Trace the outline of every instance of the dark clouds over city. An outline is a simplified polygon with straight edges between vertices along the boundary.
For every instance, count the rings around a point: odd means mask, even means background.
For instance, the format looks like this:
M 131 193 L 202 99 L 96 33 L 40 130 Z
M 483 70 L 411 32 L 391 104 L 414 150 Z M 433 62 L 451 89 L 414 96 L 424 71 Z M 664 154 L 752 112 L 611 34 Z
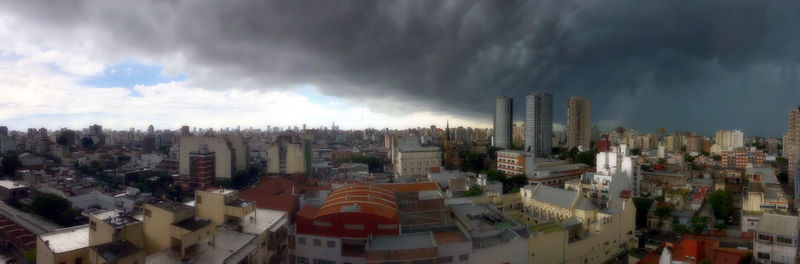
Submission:
M 86 57 L 106 64 L 132 59 L 164 66 L 166 72 L 186 74 L 189 85 L 211 90 L 250 89 L 290 91 L 304 85 L 312 85 L 325 95 L 342 98 L 351 103 L 367 105 L 370 110 L 399 118 L 405 113 L 422 110 L 490 123 L 494 96 L 501 94 L 515 98 L 515 120 L 522 121 L 523 94 L 537 89 L 554 93 L 556 122 L 565 122 L 567 97 L 581 95 L 592 101 L 592 121 L 605 128 L 621 125 L 649 133 L 662 126 L 669 130 L 693 130 L 706 134 L 721 129 L 743 129 L 747 135 L 778 136 L 785 131 L 788 111 L 800 103 L 800 1 L 560 1 L 153 1 L 102 1 L 2 1 L 4 15 L 24 26 L 29 39 L 44 40 L 44 47 L 70 47 L 64 52 L 85 53 Z

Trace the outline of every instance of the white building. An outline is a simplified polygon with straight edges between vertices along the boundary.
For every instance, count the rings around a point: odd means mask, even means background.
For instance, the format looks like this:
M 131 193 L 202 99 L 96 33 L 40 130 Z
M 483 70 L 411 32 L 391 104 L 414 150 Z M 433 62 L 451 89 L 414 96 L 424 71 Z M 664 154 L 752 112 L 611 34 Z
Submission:
M 406 137 L 399 139 L 393 155 L 393 163 L 396 177 L 426 177 L 429 169 L 433 167 L 438 167 L 442 166 L 441 152 L 439 147 L 424 147 L 419 144 L 416 137 Z
M 738 130 L 721 130 L 716 133 L 715 140 L 717 144 L 719 144 L 722 151 L 733 150 L 737 148 L 744 147 L 744 136 L 742 131 Z
M 798 216 L 766 214 L 762 217 L 755 230 L 753 245 L 753 255 L 756 263 L 797 263 L 798 243 Z
M 631 156 L 628 149 L 627 145 L 623 144 L 611 148 L 613 149 L 609 152 L 601 152 L 596 155 L 596 172 L 594 175 L 592 185 L 595 187 L 594 190 L 607 193 L 612 183 L 616 178 L 625 177 L 624 181 L 617 184 L 622 184 L 619 189 L 631 190 L 634 197 L 640 195 L 640 182 L 642 177 L 638 160 L 638 156 Z

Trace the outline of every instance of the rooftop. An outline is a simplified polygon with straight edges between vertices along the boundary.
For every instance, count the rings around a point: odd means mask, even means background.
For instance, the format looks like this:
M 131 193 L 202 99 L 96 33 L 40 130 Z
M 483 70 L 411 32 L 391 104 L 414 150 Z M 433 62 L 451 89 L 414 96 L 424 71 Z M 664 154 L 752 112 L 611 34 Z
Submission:
M 79 226 L 61 229 L 48 233 L 42 234 L 40 235 L 41 239 L 45 242 L 51 251 L 56 254 L 75 250 L 88 247 L 89 235 L 89 229 L 87 224 Z
M 24 183 L 10 180 L 0 180 L 0 187 L 7 189 L 28 188 L 26 187 L 30 187 Z
M 132 224 L 140 223 L 141 221 L 133 217 L 116 210 L 104 210 L 100 211 L 96 211 L 91 213 L 91 215 L 115 227 L 119 227 L 126 226 Z
M 173 224 L 175 226 L 185 229 L 185 230 L 194 231 L 198 230 L 211 224 L 211 220 L 199 218 L 197 217 L 193 217 Z
M 188 210 L 193 210 L 193 207 L 184 204 L 169 200 L 155 200 L 157 201 L 152 201 L 146 204 L 149 204 L 168 211 L 172 212 L 176 212 Z
M 427 232 L 407 233 L 395 236 L 374 236 L 371 242 L 367 246 L 367 251 L 388 250 L 405 250 L 437 247 L 432 232 Z
M 257 235 L 262 233 L 267 230 L 271 230 L 276 227 L 280 226 L 288 221 L 287 214 L 286 212 L 276 210 L 260 209 L 256 209 L 256 211 L 249 216 L 242 220 L 242 226 L 243 224 L 242 232 Z
M 793 237 L 797 236 L 798 230 L 798 217 L 796 216 L 783 215 L 769 214 L 764 214 L 761 218 L 755 229 L 756 232 L 763 233 L 767 233 L 779 235 L 785 235 Z
M 125 240 L 119 240 L 99 245 L 91 247 L 96 250 L 98 254 L 104 258 L 106 262 L 111 263 L 119 259 L 138 253 L 143 250 L 131 243 Z
M 579 197 L 577 192 L 549 186 L 542 184 L 535 185 L 537 186 L 529 185 L 523 187 L 532 191 L 532 199 L 564 208 L 572 208 L 572 204 L 576 197 L 580 199 L 574 208 L 587 211 L 595 210 L 597 208 L 583 196 Z
M 563 230 L 563 226 L 562 228 L 558 223 L 554 222 L 547 222 L 549 223 L 544 223 L 536 225 L 529 227 L 529 230 L 533 232 L 539 232 L 550 233 L 554 231 L 556 231 Z
M 437 183 L 433 181 L 427 181 L 423 182 L 399 183 L 378 184 L 377 186 L 385 188 L 397 193 L 429 191 L 433 190 L 438 191 L 440 189 Z
M 196 248 L 190 254 L 191 263 L 198 264 L 238 263 L 256 248 L 249 243 L 255 238 L 255 235 L 222 229 L 218 229 L 214 237 L 215 241 L 214 246 L 210 245 L 210 237 L 196 244 Z M 176 264 L 187 263 L 180 260 L 180 250 L 168 249 L 148 256 L 145 262 L 149 264 Z

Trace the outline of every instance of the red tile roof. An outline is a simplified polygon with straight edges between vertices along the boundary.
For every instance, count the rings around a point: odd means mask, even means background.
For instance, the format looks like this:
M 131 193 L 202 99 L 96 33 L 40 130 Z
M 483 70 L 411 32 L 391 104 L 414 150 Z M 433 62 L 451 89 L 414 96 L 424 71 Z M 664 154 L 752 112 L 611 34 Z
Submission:
M 296 200 L 292 193 L 299 194 L 309 192 L 315 192 L 322 188 L 308 184 L 309 181 L 299 178 L 290 179 L 282 177 L 262 177 L 258 185 L 240 191 L 240 198 L 255 201 L 259 208 L 285 211 L 292 213 L 295 209 Z

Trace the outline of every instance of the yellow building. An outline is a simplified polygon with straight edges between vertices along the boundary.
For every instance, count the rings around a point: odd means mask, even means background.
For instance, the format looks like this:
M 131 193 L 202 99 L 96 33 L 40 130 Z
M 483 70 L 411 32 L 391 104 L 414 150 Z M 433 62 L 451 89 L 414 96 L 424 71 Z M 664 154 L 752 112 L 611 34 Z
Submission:
M 214 191 L 197 191 L 195 206 L 164 200 L 153 201 L 144 205 L 143 214 L 133 216 L 114 210 L 99 211 L 90 214 L 90 224 L 82 226 L 64 229 L 40 235 L 37 241 L 37 263 L 90 263 L 94 264 L 111 263 L 182 263 L 186 260 L 190 260 L 194 263 L 265 263 L 269 261 L 281 261 L 286 251 L 287 226 L 288 220 L 286 212 L 270 210 L 256 209 L 253 201 L 239 200 L 237 190 L 216 190 Z
M 247 169 L 247 151 L 242 137 L 238 136 L 215 137 L 203 136 L 180 136 L 180 142 L 179 165 L 179 173 L 182 175 L 190 175 L 190 154 L 199 150 L 202 144 L 207 146 L 208 151 L 215 153 L 215 178 L 230 179 L 237 170 L 243 170 Z
M 307 173 L 307 165 L 308 161 L 306 155 L 306 140 L 290 131 L 281 135 L 268 147 L 267 152 L 268 163 L 267 164 L 267 174 L 278 174 L 282 175 L 289 174 L 303 174 Z

